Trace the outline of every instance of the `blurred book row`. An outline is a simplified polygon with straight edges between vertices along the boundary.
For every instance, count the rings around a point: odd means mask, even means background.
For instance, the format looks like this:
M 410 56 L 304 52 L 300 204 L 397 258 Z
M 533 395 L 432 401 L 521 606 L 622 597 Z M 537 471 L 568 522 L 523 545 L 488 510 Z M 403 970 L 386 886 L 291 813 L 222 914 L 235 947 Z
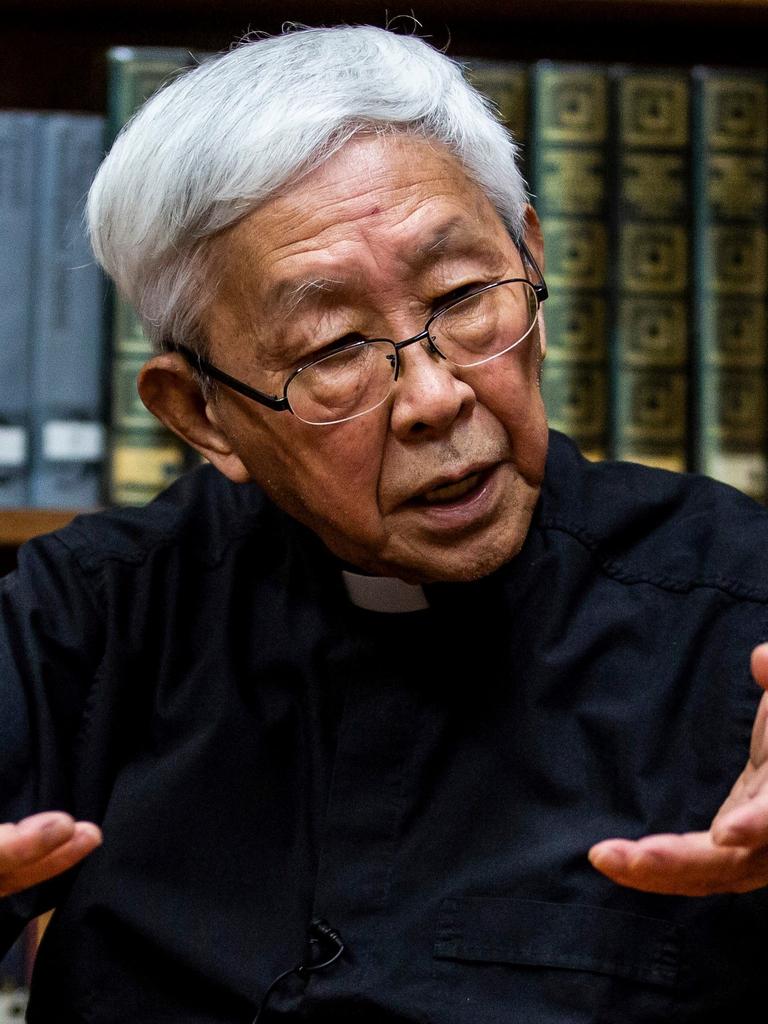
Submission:
M 99 503 L 105 452 L 103 285 L 87 246 L 81 222 L 82 201 L 103 152 L 104 119 L 94 116 L 59 113 L 0 112 L 0 219 L 2 226 L 0 252 L 0 506 L 87 506 Z
M 135 109 L 165 81 L 193 60 L 187 50 L 117 48 L 109 52 L 110 81 L 108 117 L 66 112 L 0 111 L 0 470 L 0 507 L 87 508 L 115 502 L 141 503 L 150 499 L 193 461 L 190 452 L 143 408 L 136 390 L 136 373 L 150 352 L 132 309 L 112 296 L 89 250 L 83 219 L 87 190 L 110 142 Z
M 570 434 L 590 457 L 628 459 L 672 469 L 704 472 L 765 501 L 768 458 L 766 396 L 768 265 L 766 257 L 768 140 L 768 72 L 707 67 L 664 69 L 603 64 L 566 64 L 542 61 L 529 66 L 467 62 L 475 84 L 491 97 L 523 146 L 525 169 L 544 232 L 549 299 L 545 308 L 548 344 L 542 384 L 551 425 Z
M 549 299 L 545 307 L 548 343 L 542 383 L 551 424 L 574 437 L 589 457 L 631 459 L 672 469 L 704 471 L 765 501 L 768 462 L 766 392 L 768 72 L 711 68 L 661 69 L 603 64 L 511 63 L 463 61 L 473 82 L 491 99 L 521 144 L 525 171 L 544 230 Z M 110 140 L 141 102 L 194 58 L 183 49 L 121 48 L 111 50 L 108 118 L 65 113 L 0 112 L 0 197 L 3 240 L 0 279 L 0 506 L 88 507 L 108 502 L 140 503 L 149 499 L 190 464 L 190 453 L 146 412 L 136 393 L 135 376 L 150 350 L 131 308 L 111 298 L 90 255 L 82 226 L 82 209 L 90 180 Z

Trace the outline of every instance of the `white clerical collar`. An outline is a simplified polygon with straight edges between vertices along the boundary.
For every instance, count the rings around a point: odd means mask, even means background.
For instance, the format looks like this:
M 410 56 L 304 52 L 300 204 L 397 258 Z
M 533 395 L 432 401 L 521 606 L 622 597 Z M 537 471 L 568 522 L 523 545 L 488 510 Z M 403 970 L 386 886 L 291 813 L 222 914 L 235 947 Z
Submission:
M 347 593 L 352 603 L 359 607 L 370 611 L 392 613 L 412 612 L 427 609 L 429 605 L 423 589 L 419 584 L 409 584 L 397 578 L 360 575 L 343 569 L 342 576 Z

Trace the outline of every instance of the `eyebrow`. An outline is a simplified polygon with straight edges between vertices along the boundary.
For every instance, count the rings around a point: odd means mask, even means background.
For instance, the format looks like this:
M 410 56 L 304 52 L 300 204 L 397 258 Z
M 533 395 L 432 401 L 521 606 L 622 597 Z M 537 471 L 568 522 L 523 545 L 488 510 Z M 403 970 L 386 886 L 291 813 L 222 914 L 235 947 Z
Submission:
M 449 220 L 435 228 L 425 241 L 417 247 L 413 259 L 407 261 L 415 266 L 424 267 L 431 265 L 452 250 L 458 255 L 468 255 L 487 252 L 486 248 L 479 241 L 475 232 L 471 230 L 463 219 L 456 217 Z
M 322 297 L 338 293 L 344 285 L 342 280 L 321 276 L 313 275 L 311 276 L 293 278 L 285 280 L 276 285 L 270 297 L 270 301 L 284 315 L 291 315 L 301 306 L 311 304 L 317 304 L 322 301 Z

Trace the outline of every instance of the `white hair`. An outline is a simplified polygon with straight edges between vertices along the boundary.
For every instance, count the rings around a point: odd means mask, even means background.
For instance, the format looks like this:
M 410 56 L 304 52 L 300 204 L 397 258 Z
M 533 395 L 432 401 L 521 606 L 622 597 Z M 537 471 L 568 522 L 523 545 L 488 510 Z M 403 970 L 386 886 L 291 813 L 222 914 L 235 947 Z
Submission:
M 469 177 L 481 187 L 516 240 L 520 239 L 527 192 L 516 162 L 517 147 L 490 106 L 464 79 L 459 66 L 419 38 L 369 26 L 298 29 L 279 36 L 250 40 L 176 78 L 152 97 L 122 130 L 93 182 L 86 208 L 94 255 L 135 309 L 150 340 L 159 348 L 179 343 L 205 350 L 200 321 L 215 288 L 207 240 L 247 215 L 296 178 L 317 167 L 356 134 L 372 130 L 411 133 L 444 145 L 458 160 Z

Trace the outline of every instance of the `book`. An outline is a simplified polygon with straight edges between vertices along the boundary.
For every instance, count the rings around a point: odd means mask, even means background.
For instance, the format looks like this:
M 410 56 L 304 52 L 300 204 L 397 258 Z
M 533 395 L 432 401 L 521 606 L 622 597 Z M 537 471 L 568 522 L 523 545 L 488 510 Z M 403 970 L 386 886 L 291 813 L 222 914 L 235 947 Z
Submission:
M 542 225 L 545 244 L 545 273 L 550 293 L 545 309 L 548 345 L 542 379 L 542 389 L 550 425 L 572 437 L 589 459 L 604 458 L 608 439 L 608 236 L 606 227 L 608 203 L 607 152 L 609 133 L 608 75 L 606 67 L 594 64 L 574 65 L 541 60 L 532 67 L 530 158 L 534 203 Z
M 33 113 L 0 110 L 0 236 L 5 242 L 0 248 L 0 507 L 26 506 L 30 499 L 29 482 L 30 423 L 29 414 L 31 381 L 30 344 L 31 317 L 34 299 L 33 280 L 33 241 L 34 235 L 37 169 L 39 161 L 40 117 Z
M 40 137 L 36 197 L 37 222 L 34 233 L 34 299 L 31 323 L 31 460 L 30 501 L 35 507 L 88 508 L 102 503 L 105 450 L 105 397 L 104 281 L 92 256 L 83 225 L 83 208 L 87 192 L 103 154 L 104 118 L 93 115 L 54 113 L 39 115 Z
M 135 311 L 120 296 L 114 296 L 111 323 L 111 390 L 109 480 L 108 493 L 110 501 L 122 504 L 144 504 L 183 472 L 189 459 L 188 449 L 177 436 L 162 426 L 141 402 L 136 385 L 137 374 L 153 353 Z M 108 137 L 111 141 L 137 108 L 166 82 L 196 61 L 189 50 L 181 48 L 118 47 L 108 50 Z
M 694 373 L 694 440 L 693 465 L 697 470 L 728 483 L 764 502 L 768 496 L 768 410 L 766 400 L 768 349 L 766 309 L 768 301 L 767 204 L 768 174 L 768 76 L 765 72 L 697 67 L 693 69 L 694 301 L 695 330 Z
M 691 328 L 689 302 L 690 272 L 690 92 L 688 72 L 681 70 L 615 66 L 611 70 L 615 145 L 612 154 L 613 177 L 611 189 L 613 269 L 611 406 L 612 410 L 611 450 L 614 457 L 684 472 L 688 463 L 688 367 Z

